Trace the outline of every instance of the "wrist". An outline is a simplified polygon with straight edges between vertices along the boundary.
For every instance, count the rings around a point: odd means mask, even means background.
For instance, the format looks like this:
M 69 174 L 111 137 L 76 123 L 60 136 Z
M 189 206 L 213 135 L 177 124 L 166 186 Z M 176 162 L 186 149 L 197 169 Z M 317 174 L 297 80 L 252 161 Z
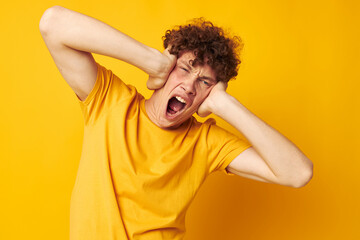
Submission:
M 153 48 L 146 46 L 146 54 L 144 58 L 143 59 L 144 63 L 145 63 L 143 68 L 141 69 L 144 71 L 149 75 L 155 77 L 159 76 L 159 74 L 161 71 L 163 64 L 164 64 L 164 60 L 162 56 L 161 52 Z
M 234 98 L 226 92 L 224 91 L 222 91 L 217 93 L 216 97 L 213 98 L 211 105 L 211 111 L 216 115 L 221 117 L 226 110 L 229 106 L 234 100 Z
M 176 56 L 174 55 L 170 55 L 166 50 L 162 53 L 159 51 L 155 49 L 148 47 L 150 48 L 149 52 L 150 52 L 149 62 L 152 66 L 150 70 L 150 72 L 147 72 L 150 76 L 158 78 L 162 78 L 166 79 L 173 68 L 176 62 Z

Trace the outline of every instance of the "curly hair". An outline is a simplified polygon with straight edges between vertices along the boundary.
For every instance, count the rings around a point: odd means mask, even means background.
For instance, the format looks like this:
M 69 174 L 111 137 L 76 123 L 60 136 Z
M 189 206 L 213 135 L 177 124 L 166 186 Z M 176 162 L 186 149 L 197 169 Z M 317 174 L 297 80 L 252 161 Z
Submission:
M 227 36 L 222 28 L 215 26 L 209 21 L 207 21 L 202 18 L 194 18 L 189 24 L 177 26 L 174 29 L 166 31 L 165 36 L 162 37 L 165 50 L 169 45 L 170 47 L 169 52 L 179 57 L 185 52 L 190 51 L 194 53 L 195 57 L 194 61 L 190 64 L 194 66 L 208 64 L 215 72 L 218 81 L 228 82 L 231 79 L 236 77 L 239 65 L 241 61 L 239 57 L 239 53 L 243 47 L 242 39 L 238 36 L 230 37 Z

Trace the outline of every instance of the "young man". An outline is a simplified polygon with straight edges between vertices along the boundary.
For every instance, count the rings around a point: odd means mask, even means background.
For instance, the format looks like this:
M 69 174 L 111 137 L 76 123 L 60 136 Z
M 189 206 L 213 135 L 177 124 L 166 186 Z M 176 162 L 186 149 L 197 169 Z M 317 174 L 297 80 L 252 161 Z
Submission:
M 261 181 L 295 187 L 303 186 L 312 178 L 312 163 L 294 144 L 249 111 L 233 97 L 226 93 L 227 81 L 236 75 L 239 62 L 235 49 L 240 43 L 234 39 L 225 37 L 222 30 L 207 22 L 200 21 L 168 31 L 165 36 L 163 53 L 144 45 L 104 23 L 90 17 L 58 6 L 45 10 L 40 22 L 41 33 L 59 71 L 78 97 L 85 123 L 83 149 L 76 180 L 71 199 L 70 236 L 71 240 L 86 239 L 182 239 L 185 233 L 185 214 L 198 189 L 209 174 L 215 171 L 223 171 L 227 174 L 245 177 Z M 146 100 L 132 86 L 127 85 L 109 70 L 95 61 L 91 53 L 107 55 L 134 65 L 149 74 L 148 87 L 155 90 L 150 98 Z M 243 140 L 217 126 L 211 118 L 200 124 L 192 115 L 196 112 L 202 117 L 212 113 L 224 119 L 244 135 L 248 141 Z

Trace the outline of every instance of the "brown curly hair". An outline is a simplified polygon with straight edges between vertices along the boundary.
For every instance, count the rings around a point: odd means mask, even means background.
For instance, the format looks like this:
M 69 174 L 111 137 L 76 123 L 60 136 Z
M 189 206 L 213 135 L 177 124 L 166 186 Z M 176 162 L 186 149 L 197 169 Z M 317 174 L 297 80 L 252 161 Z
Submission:
M 216 72 L 217 81 L 222 81 L 227 82 L 231 79 L 237 76 L 238 67 L 241 62 L 239 57 L 239 53 L 243 47 L 242 39 L 238 36 L 230 37 L 227 36 L 222 28 L 215 26 L 209 21 L 204 20 L 204 18 L 194 18 L 189 24 L 177 26 L 174 29 L 166 31 L 165 36 L 162 37 L 165 50 L 169 46 L 171 46 L 170 53 L 180 57 L 184 52 L 191 51 L 195 54 L 195 59 L 191 64 L 194 66 L 198 64 L 202 65 L 207 64 Z

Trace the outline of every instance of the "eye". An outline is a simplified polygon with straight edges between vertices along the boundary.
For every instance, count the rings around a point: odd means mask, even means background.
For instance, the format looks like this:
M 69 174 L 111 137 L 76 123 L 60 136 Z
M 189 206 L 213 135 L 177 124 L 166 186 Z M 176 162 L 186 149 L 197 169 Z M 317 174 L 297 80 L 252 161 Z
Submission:
M 189 72 L 189 70 L 183 67 L 180 67 L 181 69 L 187 72 Z
M 210 86 L 210 83 L 208 81 L 204 80 L 200 80 L 201 82 L 207 86 Z

